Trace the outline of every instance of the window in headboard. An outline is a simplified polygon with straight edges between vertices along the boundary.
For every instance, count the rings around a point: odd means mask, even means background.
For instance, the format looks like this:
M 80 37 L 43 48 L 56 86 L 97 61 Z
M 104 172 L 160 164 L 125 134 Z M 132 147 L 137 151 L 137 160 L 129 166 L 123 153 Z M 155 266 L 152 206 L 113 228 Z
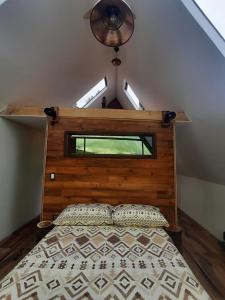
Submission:
M 124 156 L 140 158 L 156 158 L 156 142 L 155 135 L 147 134 L 119 135 L 104 135 L 78 134 L 74 132 L 65 132 L 65 156 L 75 156 L 73 157 L 82 156 L 86 156 L 117 157 L 124 157 Z

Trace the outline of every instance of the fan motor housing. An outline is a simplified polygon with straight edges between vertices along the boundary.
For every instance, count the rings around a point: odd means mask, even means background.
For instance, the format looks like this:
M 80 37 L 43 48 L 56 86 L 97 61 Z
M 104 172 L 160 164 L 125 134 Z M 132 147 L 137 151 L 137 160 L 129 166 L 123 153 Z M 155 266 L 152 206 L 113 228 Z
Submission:
M 118 47 L 128 42 L 133 34 L 134 30 L 134 16 L 130 8 L 125 1 L 121 0 L 101 0 L 96 4 L 92 10 L 90 17 L 90 24 L 92 32 L 95 37 L 98 41 L 106 46 L 113 47 Z

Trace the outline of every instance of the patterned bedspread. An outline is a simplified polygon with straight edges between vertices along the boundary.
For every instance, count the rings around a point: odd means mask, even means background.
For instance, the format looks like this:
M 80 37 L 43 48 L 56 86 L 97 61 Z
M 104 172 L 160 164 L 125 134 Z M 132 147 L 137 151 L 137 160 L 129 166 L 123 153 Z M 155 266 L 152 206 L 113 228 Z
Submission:
M 176 248 L 171 242 L 167 234 L 163 229 L 127 228 L 108 226 L 57 226 L 19 263 L 15 269 L 0 282 L 0 299 L 10 300 L 15 299 L 48 299 L 103 300 L 121 300 L 125 299 L 134 300 L 178 300 L 206 300 L 210 298 L 197 280 Z

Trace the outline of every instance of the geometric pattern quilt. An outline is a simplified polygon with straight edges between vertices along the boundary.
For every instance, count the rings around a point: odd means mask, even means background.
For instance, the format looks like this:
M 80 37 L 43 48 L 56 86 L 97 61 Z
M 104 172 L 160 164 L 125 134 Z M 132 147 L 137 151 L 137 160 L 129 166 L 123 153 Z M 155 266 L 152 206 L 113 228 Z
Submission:
M 68 299 L 83 300 L 174 300 L 209 300 L 210 298 L 196 278 L 179 252 L 173 244 L 165 231 L 160 228 L 147 228 L 104 226 L 57 226 L 46 235 L 33 249 L 0 283 L 0 300 L 11 300 L 15 299 L 30 300 L 64 300 Z

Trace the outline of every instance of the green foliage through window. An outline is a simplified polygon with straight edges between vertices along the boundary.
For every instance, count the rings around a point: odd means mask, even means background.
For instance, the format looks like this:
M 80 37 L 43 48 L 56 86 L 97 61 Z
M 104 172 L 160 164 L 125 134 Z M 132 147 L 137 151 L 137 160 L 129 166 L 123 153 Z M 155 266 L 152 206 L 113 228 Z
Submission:
M 91 156 L 95 155 L 106 156 L 152 156 L 154 155 L 154 137 L 150 135 L 148 136 L 129 136 L 91 135 L 79 135 L 71 133 L 66 133 L 66 154 L 72 156 Z

